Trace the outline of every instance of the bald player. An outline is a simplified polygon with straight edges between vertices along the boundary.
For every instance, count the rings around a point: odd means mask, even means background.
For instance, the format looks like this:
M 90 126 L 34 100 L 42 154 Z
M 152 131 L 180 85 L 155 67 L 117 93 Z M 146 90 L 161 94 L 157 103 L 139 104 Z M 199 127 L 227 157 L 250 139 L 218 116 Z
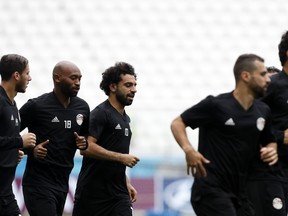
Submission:
M 26 167 L 23 178 L 23 191 L 25 204 L 30 216 L 58 216 L 62 215 L 68 190 L 68 182 L 70 173 L 73 167 L 73 159 L 77 149 L 85 150 L 87 147 L 86 137 L 88 132 L 89 116 L 90 111 L 89 106 L 85 101 L 77 96 L 80 89 L 81 73 L 78 67 L 70 61 L 61 61 L 54 66 L 53 73 L 53 78 L 54 88 L 52 92 L 46 93 L 36 98 L 28 100 L 20 109 L 21 122 L 21 130 L 28 128 L 29 132 L 35 133 L 37 138 L 36 147 L 32 150 L 25 152 L 28 156 Z

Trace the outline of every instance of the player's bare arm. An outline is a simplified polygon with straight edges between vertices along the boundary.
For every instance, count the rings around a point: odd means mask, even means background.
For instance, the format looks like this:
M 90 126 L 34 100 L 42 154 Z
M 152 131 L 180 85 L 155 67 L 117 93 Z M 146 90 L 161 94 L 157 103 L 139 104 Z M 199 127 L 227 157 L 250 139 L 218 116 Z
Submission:
M 184 152 L 186 157 L 187 167 L 187 174 L 189 175 L 191 169 L 191 174 L 194 176 L 200 177 L 204 177 L 207 175 L 206 170 L 204 166 L 204 163 L 209 163 L 209 159 L 208 161 L 203 155 L 193 148 L 188 139 L 186 131 L 186 126 L 183 121 L 181 117 L 180 116 L 178 117 L 172 121 L 171 126 L 171 130 L 174 137 L 177 142 Z
M 104 148 L 97 144 L 97 139 L 91 136 L 89 136 L 87 140 L 88 142 L 88 148 L 85 150 L 81 150 L 80 153 L 81 155 L 98 159 L 107 160 L 117 161 L 131 168 L 135 166 L 140 160 L 138 157 L 128 154 L 124 154 L 116 152 L 110 151 Z

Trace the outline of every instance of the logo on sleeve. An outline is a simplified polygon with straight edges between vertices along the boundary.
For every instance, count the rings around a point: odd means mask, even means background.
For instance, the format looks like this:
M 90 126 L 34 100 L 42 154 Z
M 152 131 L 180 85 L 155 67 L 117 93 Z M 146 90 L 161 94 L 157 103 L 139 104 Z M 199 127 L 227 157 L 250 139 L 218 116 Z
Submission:
M 258 130 L 261 131 L 264 129 L 265 123 L 265 119 L 262 117 L 261 117 L 257 119 L 256 124 Z
M 83 122 L 84 118 L 85 117 L 81 114 L 78 114 L 76 117 L 76 121 L 79 126 L 81 126 Z

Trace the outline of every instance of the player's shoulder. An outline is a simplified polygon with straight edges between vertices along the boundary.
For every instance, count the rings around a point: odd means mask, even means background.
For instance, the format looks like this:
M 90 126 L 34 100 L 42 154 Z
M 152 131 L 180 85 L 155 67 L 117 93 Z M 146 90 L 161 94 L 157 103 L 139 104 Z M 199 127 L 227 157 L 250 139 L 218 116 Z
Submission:
M 31 98 L 24 104 L 28 104 L 26 105 L 30 104 L 34 104 L 43 105 L 48 103 L 49 105 L 51 102 L 52 94 L 50 93 L 45 93 L 37 97 Z
M 263 102 L 261 98 L 257 99 L 254 100 L 254 105 L 258 107 L 260 109 L 270 110 L 270 108 L 268 104 L 267 105 L 264 101 Z
M 213 95 L 209 95 L 206 97 L 206 101 L 207 100 L 215 104 L 219 104 L 217 103 L 221 104 L 226 103 L 231 100 L 233 99 L 233 97 L 232 92 L 228 92 L 226 93 L 222 93 L 215 96 Z
M 277 88 L 282 87 L 280 86 L 287 87 L 288 85 L 288 75 L 282 71 L 280 73 L 276 74 L 271 77 L 270 87 L 273 86 Z
M 108 99 L 104 101 L 96 106 L 91 112 L 91 114 L 106 115 L 110 114 L 112 112 L 113 108 L 109 101 L 108 100 Z
M 50 93 L 44 93 L 40 95 L 37 97 L 31 99 L 29 100 L 38 101 L 44 101 L 48 99 L 53 97 L 53 96 L 52 92 L 48 92 Z
M 84 99 L 77 96 L 75 97 L 73 97 L 74 103 L 78 103 L 77 104 L 89 107 L 89 105 L 85 99 L 84 101 Z

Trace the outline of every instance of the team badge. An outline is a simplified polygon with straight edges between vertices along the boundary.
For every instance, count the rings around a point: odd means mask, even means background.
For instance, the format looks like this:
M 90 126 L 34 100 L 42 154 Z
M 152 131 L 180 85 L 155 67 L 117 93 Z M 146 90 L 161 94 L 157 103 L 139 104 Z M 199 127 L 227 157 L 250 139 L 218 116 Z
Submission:
M 128 128 L 125 128 L 125 136 L 128 136 L 129 135 L 129 131 Z
M 76 121 L 79 126 L 81 126 L 83 122 L 83 121 L 84 118 L 82 114 L 78 114 L 76 117 Z
M 279 198 L 274 198 L 272 202 L 273 207 L 278 210 L 281 209 L 282 209 L 283 205 L 283 203 L 281 199 Z
M 19 126 L 19 122 L 17 118 L 15 118 L 15 126 Z
M 258 130 L 261 131 L 264 129 L 265 123 L 265 119 L 261 117 L 257 119 L 256 125 Z

